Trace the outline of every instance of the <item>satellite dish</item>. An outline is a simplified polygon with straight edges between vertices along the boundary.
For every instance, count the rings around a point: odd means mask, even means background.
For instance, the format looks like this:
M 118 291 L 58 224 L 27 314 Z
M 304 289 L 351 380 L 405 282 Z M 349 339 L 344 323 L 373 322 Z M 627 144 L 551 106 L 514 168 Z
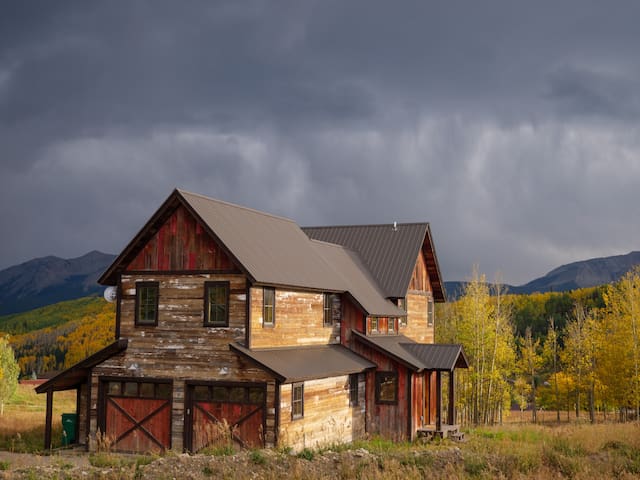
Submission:
M 108 286 L 105 290 L 103 295 L 105 300 L 110 303 L 112 303 L 116 301 L 117 297 L 117 287 L 113 286 Z

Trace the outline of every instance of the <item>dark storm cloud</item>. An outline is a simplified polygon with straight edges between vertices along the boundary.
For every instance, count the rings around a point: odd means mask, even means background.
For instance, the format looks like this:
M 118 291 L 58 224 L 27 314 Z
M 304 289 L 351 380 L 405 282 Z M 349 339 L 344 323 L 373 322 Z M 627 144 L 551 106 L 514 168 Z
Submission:
M 0 18 L 0 221 L 13 227 L 4 235 L 0 268 L 41 255 L 75 256 L 95 248 L 117 253 L 175 186 L 291 217 L 302 224 L 431 220 L 445 278 L 462 280 L 475 262 L 490 275 L 502 269 L 506 281 L 523 282 L 567 261 L 637 249 L 638 224 L 635 187 L 640 179 L 638 55 L 640 5 L 635 2 L 313 2 L 62 2 L 16 2 L 3 6 Z

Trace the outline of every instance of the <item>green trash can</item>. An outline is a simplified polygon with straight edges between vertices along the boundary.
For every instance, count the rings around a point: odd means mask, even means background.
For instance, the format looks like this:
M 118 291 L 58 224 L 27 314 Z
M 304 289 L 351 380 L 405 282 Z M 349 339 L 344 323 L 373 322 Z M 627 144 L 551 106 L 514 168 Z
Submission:
M 64 446 L 72 444 L 76 442 L 76 436 L 77 414 L 73 413 L 63 413 L 62 417 L 63 435 L 62 442 Z

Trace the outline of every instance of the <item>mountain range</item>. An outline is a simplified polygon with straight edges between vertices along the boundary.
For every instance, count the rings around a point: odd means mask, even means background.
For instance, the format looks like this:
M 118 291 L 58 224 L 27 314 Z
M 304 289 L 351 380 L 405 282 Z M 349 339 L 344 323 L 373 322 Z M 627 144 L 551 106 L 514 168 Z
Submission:
M 51 256 L 33 259 L 21 264 L 0 271 L 0 315 L 22 312 L 66 300 L 101 294 L 105 288 L 97 284 L 97 280 L 101 274 L 115 260 L 115 255 L 93 251 L 77 258 L 67 259 Z
M 53 256 L 37 258 L 0 271 L 0 315 L 22 312 L 66 300 L 101 294 L 105 288 L 97 284 L 97 279 L 111 264 L 117 256 L 96 251 L 92 251 L 78 258 L 64 259 Z M 640 251 L 635 251 L 628 254 L 579 261 L 558 267 L 541 277 L 519 286 L 506 285 L 510 294 L 527 294 L 535 292 L 564 291 L 595 286 L 615 282 L 635 265 L 640 264 Z M 449 300 L 455 300 L 463 290 L 466 282 L 445 282 Z
M 551 291 L 560 292 L 612 283 L 618 280 L 634 266 L 640 264 L 640 251 L 634 251 L 624 255 L 595 258 L 571 263 L 556 268 L 545 275 L 520 286 L 506 285 L 509 294 L 528 294 L 536 292 L 547 292 Z M 453 282 L 445 282 L 445 287 L 447 291 L 449 300 L 454 300 L 461 294 L 467 282 Z

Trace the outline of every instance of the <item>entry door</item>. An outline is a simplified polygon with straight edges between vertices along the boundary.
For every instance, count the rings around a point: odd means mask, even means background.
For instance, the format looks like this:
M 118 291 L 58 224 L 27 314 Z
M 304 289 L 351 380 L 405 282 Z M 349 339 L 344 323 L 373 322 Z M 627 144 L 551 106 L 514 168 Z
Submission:
M 103 413 L 103 423 L 102 428 L 105 435 L 104 441 L 108 443 L 112 450 L 142 453 L 165 451 L 171 447 L 171 399 L 172 387 L 171 382 L 145 381 L 138 379 L 112 379 L 102 382 Z
M 216 383 L 187 385 L 187 407 L 185 419 L 185 448 L 192 452 L 197 452 L 207 447 L 225 446 L 230 445 L 241 447 L 264 447 L 266 386 L 262 384 Z

